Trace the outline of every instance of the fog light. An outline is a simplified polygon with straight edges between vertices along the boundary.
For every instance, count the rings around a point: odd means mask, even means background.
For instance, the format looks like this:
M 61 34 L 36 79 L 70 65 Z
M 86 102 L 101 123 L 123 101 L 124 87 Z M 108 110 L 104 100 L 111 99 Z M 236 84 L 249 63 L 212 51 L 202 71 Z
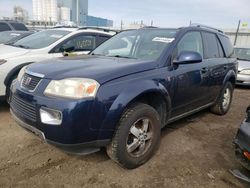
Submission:
M 62 113 L 59 111 L 47 108 L 42 107 L 40 110 L 40 112 L 41 122 L 45 124 L 54 125 L 60 125 L 62 122 Z

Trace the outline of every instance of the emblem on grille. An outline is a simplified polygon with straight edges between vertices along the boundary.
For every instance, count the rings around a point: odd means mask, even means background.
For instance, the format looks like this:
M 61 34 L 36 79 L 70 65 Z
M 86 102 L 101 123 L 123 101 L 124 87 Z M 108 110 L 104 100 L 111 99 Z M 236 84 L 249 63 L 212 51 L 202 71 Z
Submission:
M 32 79 L 31 77 L 26 77 L 28 78 L 24 81 L 24 85 L 28 86 L 30 83 Z

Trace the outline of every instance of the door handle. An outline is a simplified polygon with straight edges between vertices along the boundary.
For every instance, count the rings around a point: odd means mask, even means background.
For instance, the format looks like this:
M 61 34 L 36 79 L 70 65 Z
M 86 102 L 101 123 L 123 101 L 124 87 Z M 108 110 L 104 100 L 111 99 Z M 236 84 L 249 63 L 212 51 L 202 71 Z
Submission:
M 201 73 L 204 74 L 208 72 L 210 70 L 206 67 L 205 67 L 201 69 Z

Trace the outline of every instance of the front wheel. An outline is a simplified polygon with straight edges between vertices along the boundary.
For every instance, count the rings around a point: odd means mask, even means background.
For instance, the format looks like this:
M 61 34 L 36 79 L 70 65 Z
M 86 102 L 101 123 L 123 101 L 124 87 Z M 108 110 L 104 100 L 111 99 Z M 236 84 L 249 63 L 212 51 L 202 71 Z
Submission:
M 155 109 L 148 105 L 139 103 L 128 108 L 123 114 L 117 126 L 117 129 L 111 143 L 107 148 L 107 153 L 111 159 L 118 163 L 123 167 L 130 169 L 135 168 L 143 164 L 149 160 L 153 155 L 158 148 L 160 143 L 160 139 L 161 124 L 159 116 Z
M 214 106 L 211 107 L 211 111 L 216 114 L 221 115 L 223 115 L 227 113 L 230 108 L 232 100 L 234 87 L 233 86 L 231 83 L 232 82 L 227 82 L 224 87 L 218 99 L 214 105 Z

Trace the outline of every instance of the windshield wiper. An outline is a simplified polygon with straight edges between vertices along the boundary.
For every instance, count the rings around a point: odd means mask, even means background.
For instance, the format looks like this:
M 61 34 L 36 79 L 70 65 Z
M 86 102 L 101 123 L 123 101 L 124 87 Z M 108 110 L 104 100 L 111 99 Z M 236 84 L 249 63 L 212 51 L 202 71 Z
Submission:
M 107 57 L 112 57 L 123 58 L 132 59 L 136 59 L 136 58 L 128 56 L 114 55 L 116 56 L 109 56 Z
M 238 58 L 237 57 L 238 60 L 249 61 L 250 61 L 250 59 Z
M 29 49 L 30 47 L 22 45 L 8 44 L 15 47 L 26 48 L 24 49 Z

